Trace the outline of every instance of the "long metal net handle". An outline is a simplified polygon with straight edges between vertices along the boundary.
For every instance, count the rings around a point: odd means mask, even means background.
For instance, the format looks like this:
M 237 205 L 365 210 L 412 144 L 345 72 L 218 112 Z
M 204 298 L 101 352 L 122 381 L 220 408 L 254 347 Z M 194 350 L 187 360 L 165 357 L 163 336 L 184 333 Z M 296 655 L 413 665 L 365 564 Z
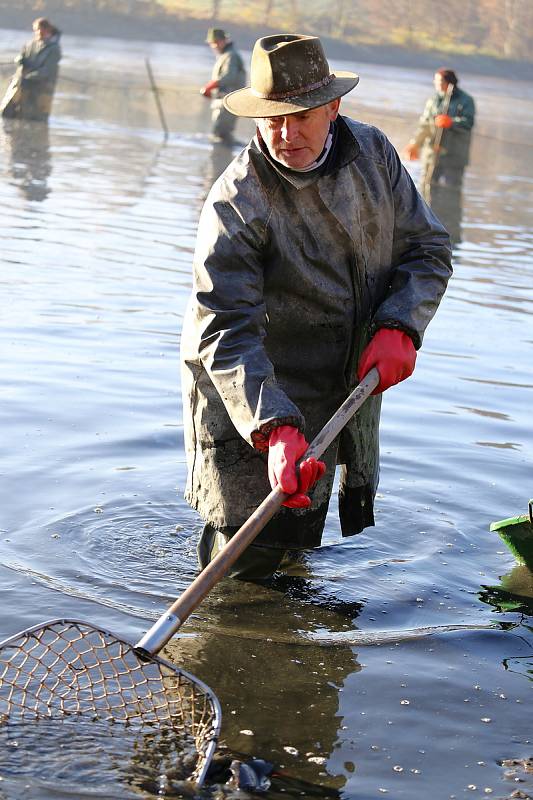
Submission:
M 135 650 L 141 654 L 153 655 L 159 652 L 208 593 L 225 574 L 231 566 L 280 508 L 287 495 L 278 487 L 272 491 L 217 555 L 137 643 Z M 379 383 L 379 373 L 374 367 L 352 392 L 313 440 L 305 454 L 305 458 L 312 457 L 319 458 L 333 441 Z

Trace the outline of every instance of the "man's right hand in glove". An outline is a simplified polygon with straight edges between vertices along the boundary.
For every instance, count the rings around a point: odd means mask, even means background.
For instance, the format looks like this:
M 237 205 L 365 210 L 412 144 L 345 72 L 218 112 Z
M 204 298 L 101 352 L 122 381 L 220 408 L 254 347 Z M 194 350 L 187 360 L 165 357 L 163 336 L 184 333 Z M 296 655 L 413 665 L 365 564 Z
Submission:
M 295 466 L 308 448 L 308 444 L 302 433 L 296 427 L 285 425 L 274 429 L 269 438 L 268 463 L 268 474 L 272 489 L 279 485 L 284 492 L 290 496 L 282 505 L 292 508 L 308 508 L 311 504 L 311 500 L 307 494 L 308 490 L 324 475 L 326 468 L 325 463 L 313 457 L 307 459 L 300 463 L 298 473 Z
M 200 93 L 207 98 L 211 98 L 213 91 L 218 88 L 219 84 L 218 80 L 210 80 L 200 91 Z

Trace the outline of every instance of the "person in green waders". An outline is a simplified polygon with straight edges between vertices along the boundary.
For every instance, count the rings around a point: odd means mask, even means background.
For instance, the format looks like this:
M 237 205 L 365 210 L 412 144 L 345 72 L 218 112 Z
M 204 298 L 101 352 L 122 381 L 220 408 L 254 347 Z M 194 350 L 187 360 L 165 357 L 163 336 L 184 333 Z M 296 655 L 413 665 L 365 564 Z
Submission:
M 211 100 L 212 132 L 211 137 L 213 141 L 228 144 L 233 144 L 233 134 L 237 118 L 224 108 L 223 99 L 227 93 L 245 86 L 246 80 L 246 74 L 242 58 L 235 48 L 231 39 L 224 30 L 217 28 L 210 28 L 207 34 L 206 41 L 217 56 L 210 80 L 201 90 L 202 95 Z
M 416 160 L 421 157 L 422 165 L 419 188 L 424 198 L 449 230 L 455 243 L 460 240 L 460 229 L 463 175 L 469 159 L 472 131 L 475 119 L 475 104 L 473 98 L 459 87 L 457 74 L 449 68 L 440 68 L 434 75 L 435 94 L 427 101 L 414 136 L 405 148 L 404 155 L 409 160 Z
M 0 113 L 5 118 L 18 118 L 39 121 L 47 121 L 51 110 L 58 73 L 58 67 L 61 56 L 60 41 L 61 32 L 45 18 L 41 17 L 33 21 L 33 39 L 25 45 L 15 60 L 18 66 L 4 97 L 0 104 Z
M 380 130 L 339 115 L 340 98 L 358 85 L 356 74 L 331 70 L 318 37 L 283 34 L 259 38 L 252 53 L 251 86 L 226 95 L 224 106 L 233 115 L 256 118 L 256 135 L 216 181 L 205 202 L 199 224 L 193 271 L 193 287 L 181 338 L 184 431 L 188 465 L 187 500 L 206 521 L 198 545 L 199 564 L 203 568 L 278 483 L 290 498 L 233 566 L 231 576 L 251 580 L 267 579 L 281 566 L 287 551 L 319 547 L 336 469 L 340 465 L 339 511 L 342 534 L 349 537 L 374 524 L 373 508 L 379 473 L 378 433 L 382 392 L 411 375 L 424 332 L 437 308 L 452 271 L 449 236 L 418 193 L 392 144 Z M 370 368 L 377 367 L 381 383 L 319 461 L 306 459 L 297 473 L 296 466 L 311 440 Z

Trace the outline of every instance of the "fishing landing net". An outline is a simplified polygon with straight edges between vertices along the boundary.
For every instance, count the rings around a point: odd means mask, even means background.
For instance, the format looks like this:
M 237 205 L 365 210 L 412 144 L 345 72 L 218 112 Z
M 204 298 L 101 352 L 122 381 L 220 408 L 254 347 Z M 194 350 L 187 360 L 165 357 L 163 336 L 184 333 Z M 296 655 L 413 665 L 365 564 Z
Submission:
M 193 676 L 157 656 L 139 656 L 132 645 L 109 632 L 77 620 L 54 620 L 26 630 L 0 643 L 0 737 L 16 736 L 22 743 L 22 729 L 31 735 L 32 726 L 70 723 L 68 738 L 73 738 L 83 721 L 82 736 L 98 744 L 107 733 L 119 738 L 133 740 L 136 750 L 148 749 L 152 754 L 163 747 L 167 760 L 172 759 L 174 777 L 202 784 L 215 748 L 220 725 L 220 710 L 217 698 L 207 686 Z

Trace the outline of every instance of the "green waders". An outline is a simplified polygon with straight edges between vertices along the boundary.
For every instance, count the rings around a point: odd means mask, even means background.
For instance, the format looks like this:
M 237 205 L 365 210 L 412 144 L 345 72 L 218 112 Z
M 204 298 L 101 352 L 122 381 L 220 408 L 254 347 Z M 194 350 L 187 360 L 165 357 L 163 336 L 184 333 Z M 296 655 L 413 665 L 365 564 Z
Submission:
M 283 549 L 258 545 L 251 543 L 233 565 L 228 573 L 229 577 L 243 580 L 256 581 L 264 581 L 270 579 L 276 570 L 280 568 L 286 554 Z M 204 527 L 197 546 L 198 562 L 201 569 L 205 568 L 230 539 L 232 533 L 236 532 L 236 528 L 227 533 L 221 532 L 208 523 Z

